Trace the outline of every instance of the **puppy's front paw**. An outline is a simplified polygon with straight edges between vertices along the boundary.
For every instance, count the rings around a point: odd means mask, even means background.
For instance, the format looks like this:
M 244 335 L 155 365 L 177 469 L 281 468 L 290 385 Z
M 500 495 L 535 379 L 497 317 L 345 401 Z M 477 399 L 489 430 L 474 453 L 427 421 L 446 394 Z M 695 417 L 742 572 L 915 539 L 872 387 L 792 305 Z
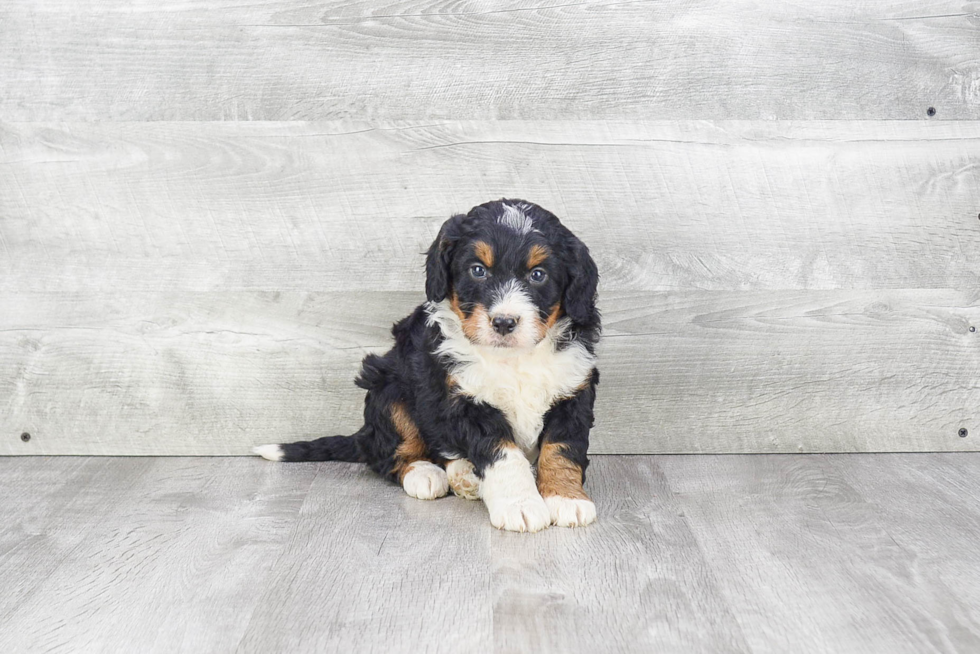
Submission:
M 480 499 L 480 479 L 475 475 L 473 463 L 466 459 L 458 459 L 447 462 L 446 470 L 449 485 L 456 496 L 471 500 L 476 500 Z
M 491 523 L 496 528 L 510 531 L 525 532 L 536 532 L 546 528 L 551 524 L 551 518 L 548 507 L 539 496 L 529 496 L 517 499 L 501 500 L 488 505 Z
M 448 492 L 448 479 L 445 471 L 439 466 L 427 461 L 418 461 L 411 464 L 409 469 L 402 479 L 402 485 L 407 494 L 418 499 L 430 500 L 445 496 Z
M 593 522 L 596 518 L 596 511 L 594 503 L 587 499 L 575 499 L 557 496 L 548 496 L 544 501 L 550 513 L 550 520 L 552 524 L 562 527 L 574 527 L 585 526 Z

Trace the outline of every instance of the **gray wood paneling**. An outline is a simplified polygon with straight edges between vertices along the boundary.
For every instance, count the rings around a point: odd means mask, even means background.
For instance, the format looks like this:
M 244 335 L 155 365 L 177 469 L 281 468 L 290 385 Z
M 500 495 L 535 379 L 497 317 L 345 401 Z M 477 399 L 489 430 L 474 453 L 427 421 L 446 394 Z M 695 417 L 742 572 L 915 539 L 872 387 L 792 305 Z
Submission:
M 609 453 L 975 450 L 980 429 L 976 408 L 980 403 L 980 333 L 968 329 L 980 324 L 980 291 L 910 290 L 611 292 L 602 297 L 606 335 L 600 351 L 601 383 L 592 451 Z M 364 353 L 388 349 L 390 325 L 423 299 L 420 293 L 120 292 L 103 294 L 51 293 L 0 294 L 0 304 L 7 309 L 0 344 L 0 454 L 245 454 L 253 444 L 353 432 L 359 424 L 363 393 L 351 384 Z M 28 444 L 18 440 L 24 430 L 34 436 Z M 973 435 L 961 439 L 956 432 L 965 426 Z
M 494 531 L 481 504 L 452 497 L 418 502 L 357 464 L 272 464 L 258 459 L 0 458 L 5 500 L 0 503 L 0 652 L 346 651 L 409 652 L 742 652 L 965 653 L 980 650 L 980 564 L 979 453 L 909 455 L 594 457 L 585 486 L 597 503 L 598 521 L 587 528 L 517 534 Z
M 974 449 L 975 439 L 955 436 L 961 426 L 978 433 L 978 340 L 980 271 L 979 175 L 980 127 L 976 123 L 557 122 L 515 122 L 201 124 L 197 123 L 5 124 L 0 128 L 5 184 L 0 185 L 0 306 L 0 453 L 237 454 L 256 443 L 355 430 L 362 398 L 351 382 L 363 354 L 388 347 L 387 327 L 422 299 L 422 253 L 445 216 L 491 197 L 521 195 L 554 209 L 590 244 L 600 265 L 607 330 L 594 452 L 749 452 Z M 22 430 L 35 436 L 28 445 L 18 440 Z
M 450 3 L 156 2 L 9 0 L 0 11 L 0 173 L 0 430 L 0 453 L 231 454 L 258 442 L 349 431 L 356 426 L 362 398 L 350 383 L 361 355 L 387 347 L 387 326 L 420 299 L 422 253 L 447 215 L 502 195 L 528 198 L 556 211 L 592 248 L 601 269 L 607 328 L 595 452 L 672 452 L 976 449 L 955 431 L 974 427 L 978 402 L 977 291 L 980 286 L 980 124 L 980 106 L 980 35 L 974 3 L 928 2 L 791 4 L 562 2 Z M 927 105 L 938 108 L 933 122 L 879 119 L 923 117 Z
M 555 211 L 592 247 L 603 275 L 602 290 L 980 288 L 980 122 L 859 122 L 542 122 L 460 122 L 371 125 L 360 123 L 243 123 L 0 124 L 4 180 L 0 187 L 0 291 L 217 290 L 421 290 L 423 253 L 443 220 L 478 203 L 504 196 L 527 198 Z
M 980 118 L 980 24 L 976 3 L 947 0 L 795 3 L 769 2 L 566 2 L 558 0 L 351 2 L 312 2 L 288 0 L 131 3 L 125 0 L 5 0 L 0 11 L 0 120 L 286 120 L 319 118 L 608 119 L 617 118 L 858 119 L 925 118 L 928 106 L 937 107 L 936 118 Z

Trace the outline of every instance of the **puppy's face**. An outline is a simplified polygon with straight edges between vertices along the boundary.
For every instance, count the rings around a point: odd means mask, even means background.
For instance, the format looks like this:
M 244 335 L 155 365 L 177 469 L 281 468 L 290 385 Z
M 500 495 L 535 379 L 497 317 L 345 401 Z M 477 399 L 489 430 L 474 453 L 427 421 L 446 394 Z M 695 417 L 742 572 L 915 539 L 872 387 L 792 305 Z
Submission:
M 475 233 L 459 241 L 451 267 L 452 288 L 450 295 L 451 306 L 462 322 L 464 332 L 470 341 L 480 345 L 525 348 L 535 346 L 559 317 L 561 312 L 560 296 L 566 275 L 559 259 L 554 255 L 554 248 L 540 232 L 520 233 L 501 223 L 491 223 L 479 226 Z
M 446 223 L 430 249 L 427 265 L 427 293 L 432 301 L 448 300 L 468 339 L 478 345 L 508 348 L 530 348 L 542 340 L 553 325 L 569 312 L 569 293 L 587 296 L 572 301 L 582 300 L 594 310 L 596 271 L 587 250 L 553 215 L 530 203 L 507 200 L 480 205 L 464 216 L 457 216 Z M 583 277 L 577 290 L 574 283 L 576 275 Z

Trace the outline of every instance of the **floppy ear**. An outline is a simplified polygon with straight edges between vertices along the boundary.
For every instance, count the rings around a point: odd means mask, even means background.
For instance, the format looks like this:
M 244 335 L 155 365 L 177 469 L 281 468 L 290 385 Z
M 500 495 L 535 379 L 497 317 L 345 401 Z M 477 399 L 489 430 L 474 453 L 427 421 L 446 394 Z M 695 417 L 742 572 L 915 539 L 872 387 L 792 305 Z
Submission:
M 439 302 L 445 299 L 449 293 L 451 285 L 451 279 L 450 266 L 456 243 L 459 239 L 458 226 L 465 215 L 456 215 L 444 223 L 434 241 L 428 250 L 426 262 L 426 292 L 427 300 L 434 302 Z
M 597 267 L 590 255 L 587 247 L 576 237 L 569 233 L 571 256 L 569 266 L 569 279 L 563 297 L 563 304 L 566 313 L 575 324 L 592 326 L 597 324 L 599 319 L 596 307 L 596 299 L 599 276 Z

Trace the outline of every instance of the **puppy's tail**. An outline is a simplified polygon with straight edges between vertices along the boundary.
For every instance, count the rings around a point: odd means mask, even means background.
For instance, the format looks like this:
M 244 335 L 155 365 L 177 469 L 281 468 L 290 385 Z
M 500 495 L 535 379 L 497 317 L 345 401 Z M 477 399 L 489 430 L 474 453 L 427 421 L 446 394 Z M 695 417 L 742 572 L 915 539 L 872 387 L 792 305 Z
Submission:
M 331 461 L 360 462 L 364 461 L 357 443 L 358 439 L 364 436 L 369 427 L 365 426 L 351 436 L 331 436 L 319 438 L 311 441 L 305 441 L 283 444 L 271 444 L 254 447 L 252 452 L 270 461 L 297 462 L 312 461 Z

